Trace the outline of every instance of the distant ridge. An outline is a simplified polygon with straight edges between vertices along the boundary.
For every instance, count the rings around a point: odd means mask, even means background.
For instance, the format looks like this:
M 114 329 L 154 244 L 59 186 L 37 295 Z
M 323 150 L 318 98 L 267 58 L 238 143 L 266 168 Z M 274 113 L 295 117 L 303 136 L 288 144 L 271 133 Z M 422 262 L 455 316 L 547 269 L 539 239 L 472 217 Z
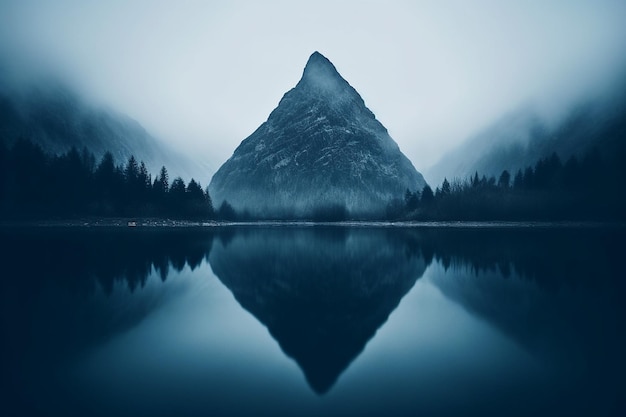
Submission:
M 144 127 L 128 116 L 93 105 L 81 97 L 66 85 L 48 80 L 17 89 L 6 86 L 8 80 L 0 80 L 0 143 L 9 146 L 21 137 L 40 145 L 47 153 L 58 154 L 66 152 L 72 147 L 76 147 L 79 151 L 85 148 L 99 158 L 106 152 L 111 152 L 117 164 L 124 164 L 131 155 L 145 162 L 150 172 L 157 173 L 164 164 L 169 171 L 171 177 L 180 176 L 187 180 L 193 177 L 205 184 L 207 183 L 210 169 L 200 161 L 195 161 L 181 154 L 148 133 Z
M 465 179 L 477 172 L 481 175 L 498 176 L 504 169 L 514 174 L 518 170 L 534 164 L 540 159 L 556 153 L 564 162 L 572 156 L 580 157 L 594 148 L 606 155 L 611 155 L 620 147 L 626 134 L 626 98 L 623 93 L 618 92 L 612 97 L 583 101 L 572 107 L 561 121 L 552 127 L 545 123 L 533 108 L 525 107 L 506 115 L 443 156 L 427 173 L 428 180 L 439 185 L 445 177 Z

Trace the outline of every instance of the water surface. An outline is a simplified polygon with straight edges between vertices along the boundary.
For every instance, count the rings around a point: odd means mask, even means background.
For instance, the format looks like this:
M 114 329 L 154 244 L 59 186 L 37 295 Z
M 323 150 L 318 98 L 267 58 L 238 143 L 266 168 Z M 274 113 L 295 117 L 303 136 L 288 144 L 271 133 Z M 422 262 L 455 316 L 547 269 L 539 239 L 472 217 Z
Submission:
M 611 228 L 362 228 L 354 227 L 324 227 L 136 228 L 3 228 L 2 278 L 0 282 L 2 309 L 2 415 L 597 415 L 619 415 L 624 405 L 626 333 L 624 323 L 624 233 Z

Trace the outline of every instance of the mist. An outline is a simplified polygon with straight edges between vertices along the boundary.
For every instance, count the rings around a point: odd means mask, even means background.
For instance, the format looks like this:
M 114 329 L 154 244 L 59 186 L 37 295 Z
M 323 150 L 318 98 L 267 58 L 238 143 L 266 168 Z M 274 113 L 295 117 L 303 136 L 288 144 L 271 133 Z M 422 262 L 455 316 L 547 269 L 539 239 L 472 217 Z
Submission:
M 585 97 L 612 91 L 626 59 L 626 3 L 612 0 L 502 3 L 496 1 L 460 2 L 315 2 L 216 2 L 184 1 L 176 4 L 138 0 L 134 1 L 87 2 L 63 0 L 59 1 L 5 1 L 0 4 L 0 74 L 18 73 L 10 83 L 28 82 L 33 74 L 58 77 L 92 100 L 128 114 L 161 139 L 208 162 L 214 171 L 230 156 L 239 143 L 264 122 L 283 96 L 300 78 L 308 56 L 316 49 L 323 53 L 358 92 L 418 170 L 426 170 L 471 135 L 520 106 L 533 106 L 546 121 L 558 120 L 570 106 Z

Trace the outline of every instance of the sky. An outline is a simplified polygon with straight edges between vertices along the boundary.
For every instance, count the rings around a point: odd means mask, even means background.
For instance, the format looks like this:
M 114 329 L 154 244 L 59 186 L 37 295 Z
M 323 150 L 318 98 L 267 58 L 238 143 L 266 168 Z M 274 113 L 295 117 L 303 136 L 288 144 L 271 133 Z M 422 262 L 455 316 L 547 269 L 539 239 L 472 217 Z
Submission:
M 420 172 L 435 164 L 442 155 L 505 114 L 531 102 L 547 117 L 557 117 L 581 95 L 603 88 L 626 60 L 626 2 L 618 0 L 422 1 L 156 1 L 0 0 L 0 62 L 18 61 L 60 75 L 88 98 L 135 118 L 155 136 L 201 158 L 216 170 L 243 140 L 265 121 L 285 93 L 298 82 L 310 53 L 318 50 L 333 63 L 341 75 L 355 88 Z

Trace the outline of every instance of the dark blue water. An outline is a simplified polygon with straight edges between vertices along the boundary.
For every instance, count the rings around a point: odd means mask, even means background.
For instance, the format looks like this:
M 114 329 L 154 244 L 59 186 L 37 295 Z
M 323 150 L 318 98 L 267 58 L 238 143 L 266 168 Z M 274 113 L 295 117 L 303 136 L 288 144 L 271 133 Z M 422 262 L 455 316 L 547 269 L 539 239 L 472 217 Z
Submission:
M 104 416 L 337 415 L 542 415 L 623 416 L 626 390 L 625 234 L 613 228 L 417 228 L 299 227 L 192 229 L 56 228 L 2 229 L 2 276 L 0 284 L 2 355 L 1 416 L 37 416 L 100 415 Z

